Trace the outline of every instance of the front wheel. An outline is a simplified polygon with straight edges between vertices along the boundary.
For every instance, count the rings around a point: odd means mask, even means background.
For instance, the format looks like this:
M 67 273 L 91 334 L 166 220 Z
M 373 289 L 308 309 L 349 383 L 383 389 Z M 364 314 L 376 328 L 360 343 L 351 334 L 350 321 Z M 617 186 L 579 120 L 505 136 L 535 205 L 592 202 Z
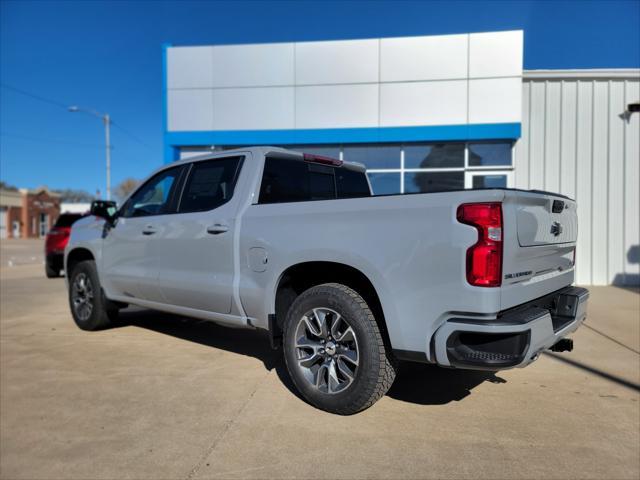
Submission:
M 373 314 L 366 302 L 356 291 L 342 284 L 330 283 L 313 287 L 302 293 L 293 303 L 285 319 L 284 332 L 284 356 L 289 373 L 297 389 L 308 402 L 321 409 L 334 413 L 347 415 L 356 413 L 369 407 L 383 396 L 392 385 L 396 374 L 395 367 L 385 347 L 382 336 Z
M 118 310 L 104 295 L 101 288 L 95 262 L 90 259 L 79 263 L 74 267 L 69 280 L 69 302 L 73 318 L 78 327 L 84 330 L 96 330 L 108 328 L 117 317 Z

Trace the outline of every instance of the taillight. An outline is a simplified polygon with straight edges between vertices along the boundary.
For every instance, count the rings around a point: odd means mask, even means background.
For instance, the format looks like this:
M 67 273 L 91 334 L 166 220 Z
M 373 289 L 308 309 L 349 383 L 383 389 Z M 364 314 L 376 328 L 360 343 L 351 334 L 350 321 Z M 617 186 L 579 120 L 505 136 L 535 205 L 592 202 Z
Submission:
M 471 285 L 483 287 L 496 287 L 501 286 L 503 250 L 502 211 L 500 203 L 471 203 L 458 206 L 457 221 L 473 226 L 478 230 L 478 241 L 467 250 L 466 264 L 467 280 Z

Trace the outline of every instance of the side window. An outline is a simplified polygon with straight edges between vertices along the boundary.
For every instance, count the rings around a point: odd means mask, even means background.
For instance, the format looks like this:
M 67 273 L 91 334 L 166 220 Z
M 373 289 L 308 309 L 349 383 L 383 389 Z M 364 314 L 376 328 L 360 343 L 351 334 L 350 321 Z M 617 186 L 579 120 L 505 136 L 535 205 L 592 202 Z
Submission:
M 301 161 L 268 157 L 265 160 L 265 164 L 259 198 L 259 204 L 271 203 L 294 202 L 309 200 L 309 190 L 307 174 L 307 164 Z
M 296 160 L 269 157 L 265 160 L 265 164 L 259 198 L 260 204 L 321 200 L 353 198 L 371 196 L 368 181 L 365 173 L 347 169 L 343 167 L 339 168 Z
M 220 206 L 231 199 L 243 157 L 229 157 L 206 161 L 194 162 L 184 188 L 178 209 L 179 213 L 198 212 L 211 210 Z
M 367 180 L 366 173 L 352 170 L 345 168 L 338 168 L 336 171 L 336 177 L 337 195 L 339 199 L 350 198 L 367 197 L 371 196 L 370 188 Z
M 153 177 L 135 192 L 129 199 L 123 207 L 123 211 L 122 216 L 126 218 L 148 216 L 169 213 L 170 209 L 173 192 L 178 182 L 182 166 L 164 170 Z

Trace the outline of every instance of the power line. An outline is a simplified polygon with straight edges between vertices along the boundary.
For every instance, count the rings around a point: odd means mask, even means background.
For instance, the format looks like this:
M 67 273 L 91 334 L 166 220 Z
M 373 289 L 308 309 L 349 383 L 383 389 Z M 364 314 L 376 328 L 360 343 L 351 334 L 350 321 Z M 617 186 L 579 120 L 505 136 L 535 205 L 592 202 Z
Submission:
M 19 134 L 0 132 L 0 137 L 5 137 L 14 138 L 27 141 L 41 143 L 55 143 L 71 145 L 79 147 L 90 148 L 104 148 L 103 145 L 83 143 L 68 140 L 52 139 L 39 137 L 35 137 Z
M 69 104 L 65 104 L 52 99 L 47 98 L 40 95 L 29 92 L 13 86 L 2 83 L 0 86 L 6 89 L 17 93 L 61 108 L 68 112 Z M 152 148 L 138 137 L 124 128 L 119 124 L 111 120 L 111 124 L 128 136 L 134 141 L 151 150 Z M 59 141 L 53 140 L 53 142 L 60 143 Z
M 49 99 L 36 94 L 34 94 L 18 88 L 2 83 L 0 85 L 1 87 L 15 92 L 22 95 L 35 99 L 39 100 L 46 103 L 51 104 L 64 109 L 66 111 L 69 106 L 55 100 Z
M 120 124 L 116 123 L 112 120 L 111 119 L 111 124 L 121 131 L 127 135 L 136 142 L 149 149 L 152 150 L 152 147 L 127 130 L 123 128 Z

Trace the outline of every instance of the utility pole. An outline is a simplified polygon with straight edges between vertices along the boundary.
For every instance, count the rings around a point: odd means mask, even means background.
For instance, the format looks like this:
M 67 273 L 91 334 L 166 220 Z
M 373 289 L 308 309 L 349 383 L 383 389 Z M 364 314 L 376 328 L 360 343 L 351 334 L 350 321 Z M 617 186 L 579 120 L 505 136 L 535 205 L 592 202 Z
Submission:
M 110 118 L 109 114 L 104 114 L 103 120 L 105 127 L 105 133 L 106 155 L 106 199 L 109 200 L 111 199 L 111 157 L 110 134 Z
M 107 113 L 103 114 L 92 109 L 88 109 L 75 106 L 71 106 L 67 108 L 69 112 L 83 112 L 102 119 L 105 129 L 106 164 L 106 199 L 111 200 L 111 156 L 110 133 L 110 115 Z

